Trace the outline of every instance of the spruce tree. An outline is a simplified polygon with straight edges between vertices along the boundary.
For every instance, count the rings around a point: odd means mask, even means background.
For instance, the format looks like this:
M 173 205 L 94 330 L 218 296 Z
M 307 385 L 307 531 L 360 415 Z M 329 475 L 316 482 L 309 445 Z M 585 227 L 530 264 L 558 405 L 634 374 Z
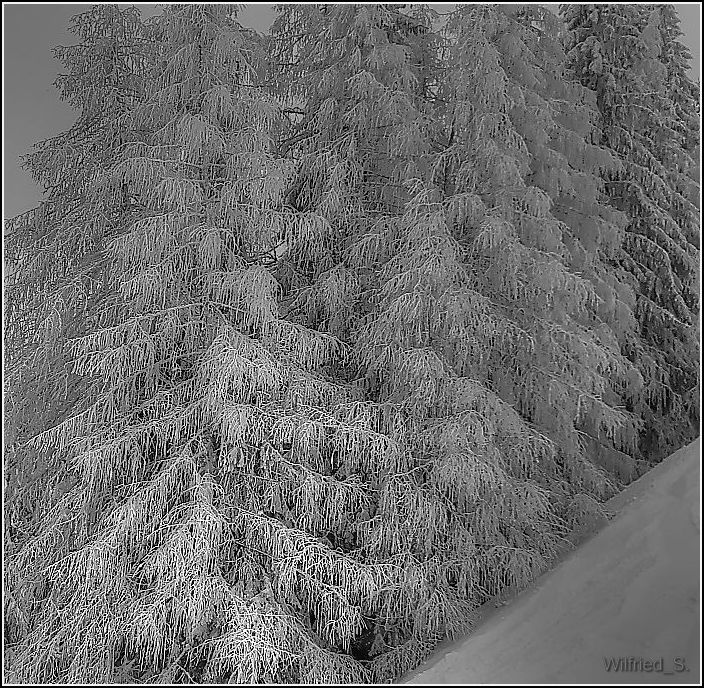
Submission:
M 276 518 L 292 498 L 297 517 L 330 521 L 329 504 L 354 512 L 358 494 L 354 479 L 342 484 L 304 475 L 296 468 L 302 445 L 308 458 L 329 426 L 341 452 L 350 451 L 365 432 L 310 407 L 339 390 L 317 372 L 340 348 L 337 341 L 278 318 L 277 285 L 270 268 L 285 221 L 281 209 L 287 166 L 273 156 L 271 138 L 281 115 L 258 85 L 263 68 L 260 41 L 235 23 L 233 6 L 168 7 L 144 34 L 156 51 L 144 78 L 144 94 L 125 114 L 121 129 L 132 133 L 109 152 L 100 186 L 83 184 L 82 229 L 106 215 L 105 191 L 127 200 L 98 248 L 99 297 L 90 303 L 83 327 L 50 331 L 48 338 L 83 384 L 69 412 L 31 438 L 28 446 L 56 463 L 46 496 L 57 495 L 46 511 L 33 519 L 31 532 L 16 532 L 10 566 L 15 635 L 11 671 L 16 680 L 86 682 L 157 680 L 321 681 L 332 675 L 346 681 L 359 680 L 363 673 L 353 661 L 316 639 L 291 608 L 278 604 L 272 590 L 273 571 L 262 567 L 261 540 L 265 536 L 282 555 L 282 569 L 274 584 L 314 585 L 327 634 L 338 639 L 350 631 L 342 622 L 356 611 L 324 577 L 346 576 L 348 569 L 326 566 L 333 555 L 310 534 L 292 530 Z M 32 278 L 30 256 L 19 253 L 16 274 Z M 72 170 L 52 164 L 51 171 L 70 187 Z M 73 89 L 88 93 L 90 84 L 78 67 Z
M 382 575 L 379 590 L 361 600 L 364 624 L 351 649 L 361 660 L 370 660 L 370 676 L 378 681 L 392 678 L 419 663 L 439 637 L 461 630 L 467 626 L 475 584 L 473 553 L 467 550 L 468 536 L 462 525 L 453 522 L 443 495 L 427 477 L 432 460 L 422 443 L 431 429 L 417 425 L 425 421 L 423 391 L 440 384 L 426 364 L 434 364 L 431 353 L 404 339 L 403 327 L 426 328 L 427 314 L 417 311 L 407 297 L 395 300 L 393 291 L 382 294 L 382 285 L 390 279 L 405 293 L 406 287 L 392 276 L 403 264 L 388 264 L 395 252 L 423 237 L 406 237 L 409 216 L 404 211 L 414 195 L 404 182 L 418 176 L 429 159 L 429 110 L 424 100 L 432 86 L 433 40 L 427 16 L 401 14 L 394 6 L 383 6 L 285 7 L 274 30 L 286 102 L 298 104 L 302 114 L 288 138 L 297 141 L 292 151 L 299 168 L 290 198 L 293 210 L 304 217 L 314 213 L 336 240 L 327 244 L 321 241 L 307 243 L 308 256 L 297 247 L 282 258 L 282 274 L 297 276 L 284 282 L 298 316 L 324 332 L 334 328 L 350 346 L 352 357 L 345 375 L 359 389 L 364 408 L 388 447 L 380 456 L 371 456 L 361 473 L 366 495 L 364 509 L 353 518 L 351 537 L 337 532 L 335 542 L 350 556 Z M 349 314 L 346 332 L 341 332 L 335 322 L 343 308 Z M 380 307 L 391 301 L 396 312 L 390 317 L 379 317 Z M 425 267 L 425 274 L 440 266 L 436 261 Z M 387 337 L 384 347 L 376 346 L 378 336 Z M 406 266 L 413 271 L 419 254 Z M 413 389 L 424 378 L 424 387 Z
M 639 369 L 645 383 L 643 402 L 636 410 L 645 420 L 640 450 L 652 460 L 658 460 L 696 435 L 698 412 L 697 342 L 699 233 L 698 214 L 698 180 L 692 155 L 698 144 L 697 106 L 698 90 L 686 74 L 687 52 L 678 40 L 679 32 L 676 12 L 673 7 L 622 5 L 615 6 L 565 5 L 561 10 L 568 29 L 567 46 L 571 70 L 580 82 L 595 92 L 600 115 L 600 142 L 616 155 L 620 168 L 604 174 L 611 205 L 629 215 L 623 249 L 613 262 L 615 269 L 622 268 L 636 295 L 634 311 L 640 326 L 639 336 L 623 348 Z
M 106 293 L 105 261 L 100 252 L 130 209 L 121 189 L 110 181 L 110 169 L 116 150 L 131 134 L 124 117 L 130 106 L 140 98 L 141 78 L 152 53 L 136 10 L 98 5 L 75 17 L 71 28 L 81 42 L 55 51 L 68 70 L 55 81 L 61 95 L 78 110 L 78 119 L 68 132 L 38 144 L 25 161 L 34 179 L 45 189 L 46 200 L 38 207 L 6 222 L 4 241 L 6 252 L 4 296 L 5 318 L 4 355 L 5 406 L 4 425 L 5 494 L 4 545 L 8 557 L 5 605 L 7 638 L 11 643 L 26 638 L 38 624 L 42 599 L 48 595 L 48 583 L 41 571 L 69 552 L 72 523 L 83 504 L 75 488 L 78 480 L 60 452 L 35 446 L 29 441 L 40 431 L 68 421 L 91 395 L 92 383 L 74 370 L 70 339 L 87 333 L 93 326 Z M 11 658 L 22 649 L 11 648 L 5 656 Z
M 58 333 L 80 330 L 91 309 L 87 302 L 100 290 L 94 276 L 99 268 L 96 258 L 106 237 L 114 232 L 118 216 L 129 209 L 129 199 L 109 181 L 108 171 L 118 147 L 131 135 L 124 115 L 140 95 L 142 74 L 150 53 L 149 43 L 143 41 L 137 11 L 99 5 L 74 18 L 72 28 L 82 43 L 54 51 L 70 71 L 55 80 L 61 96 L 78 110 L 78 119 L 69 131 L 37 144 L 24 161 L 35 181 L 44 189 L 46 199 L 40 206 L 7 222 L 5 246 L 8 258 L 6 354 L 8 389 L 23 391 L 8 398 L 11 417 L 10 432 L 26 433 L 28 425 L 51 421 L 49 416 L 37 414 L 60 414 L 65 385 L 73 385 L 57 378 L 67 372 L 61 368 Z M 28 390 L 44 394 L 44 402 L 24 415 L 22 407 L 33 399 Z M 25 360 L 34 360 L 31 368 L 21 363 L 20 353 Z M 9 435 L 9 444 L 14 445 L 14 434 Z
M 611 324 L 598 313 L 608 292 L 599 296 L 589 255 L 595 255 L 595 238 L 586 234 L 580 210 L 595 224 L 601 222 L 608 230 L 617 219 L 599 205 L 598 183 L 593 174 L 599 165 L 610 165 L 610 155 L 599 148 L 581 142 L 572 131 L 588 113 L 578 90 L 565 83 L 554 93 L 555 75 L 544 46 L 549 36 L 535 34 L 530 23 L 523 22 L 504 9 L 463 6 L 447 25 L 456 38 L 448 88 L 456 91 L 449 139 L 453 143 L 442 156 L 454 170 L 442 178 L 454 180 L 448 191 L 452 204 L 471 202 L 472 215 L 463 211 L 457 220 L 478 263 L 474 270 L 478 288 L 490 295 L 498 312 L 508 315 L 529 346 L 526 350 L 508 346 L 492 348 L 491 374 L 497 390 L 527 418 L 546 429 L 562 450 L 565 469 L 592 473 L 593 467 L 585 458 L 587 437 L 627 454 L 634 454 L 634 431 L 638 419 L 618 408 L 620 400 L 634 393 L 629 384 L 630 367 L 618 351 Z M 603 473 L 597 481 L 607 490 L 608 479 Z
M 593 286 L 599 305 L 580 320 L 581 324 L 590 329 L 599 344 L 617 355 L 637 337 L 637 325 L 634 318 L 635 294 L 623 275 L 610 266 L 621 249 L 628 216 L 608 204 L 602 177 L 618 170 L 619 162 L 612 152 L 601 146 L 594 93 L 574 81 L 568 69 L 562 44 L 564 29 L 562 22 L 551 12 L 539 6 L 527 6 L 512 14 L 526 29 L 508 51 L 502 51 L 501 60 L 511 69 L 511 63 L 537 61 L 541 68 L 534 72 L 535 80 L 528 94 L 532 107 L 517 103 L 512 112 L 514 121 L 524 137 L 530 156 L 530 182 L 547 193 L 552 203 L 552 213 L 559 222 L 566 251 L 564 255 L 570 269 L 585 278 Z M 625 453 L 601 437 L 595 425 L 588 420 L 584 438 L 587 455 L 626 483 L 648 466 L 641 453 L 632 449 Z M 644 381 L 636 368 L 623 359 L 621 383 L 608 385 L 603 399 L 609 403 L 633 411 L 641 403 Z
M 692 56 L 689 50 L 680 40 L 683 34 L 678 13 L 674 5 L 663 5 L 658 7 L 661 44 L 660 49 L 660 60 L 667 70 L 665 80 L 669 98 L 673 102 L 675 111 L 674 129 L 678 136 L 677 141 L 695 161 L 698 156 L 697 149 L 699 145 L 700 133 L 699 117 L 700 113 L 700 96 L 698 84 L 694 83 L 689 73 L 692 62 Z

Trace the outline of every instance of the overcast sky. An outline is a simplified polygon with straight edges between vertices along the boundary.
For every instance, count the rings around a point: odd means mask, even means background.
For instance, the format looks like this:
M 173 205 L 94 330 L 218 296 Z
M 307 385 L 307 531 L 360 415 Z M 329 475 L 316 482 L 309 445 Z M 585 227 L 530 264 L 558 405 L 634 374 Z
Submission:
M 69 128 L 75 119 L 74 111 L 58 99 L 57 90 L 51 85 L 62 65 L 52 57 L 51 47 L 75 43 L 75 37 L 66 31 L 70 18 L 86 8 L 85 4 L 3 4 L 4 53 L 3 60 L 4 106 L 3 127 L 4 153 L 4 217 L 11 217 L 34 206 L 41 197 L 40 191 L 20 166 L 18 156 L 29 151 L 33 143 L 59 133 Z M 692 77 L 699 80 L 701 52 L 700 48 L 701 14 L 699 3 L 676 4 L 682 20 L 683 40 L 694 56 Z M 273 4 L 247 4 L 237 17 L 241 23 L 262 32 L 267 31 L 274 17 Z M 156 13 L 156 5 L 135 3 L 141 6 L 143 14 Z M 444 4 L 435 7 L 445 11 L 451 6 Z

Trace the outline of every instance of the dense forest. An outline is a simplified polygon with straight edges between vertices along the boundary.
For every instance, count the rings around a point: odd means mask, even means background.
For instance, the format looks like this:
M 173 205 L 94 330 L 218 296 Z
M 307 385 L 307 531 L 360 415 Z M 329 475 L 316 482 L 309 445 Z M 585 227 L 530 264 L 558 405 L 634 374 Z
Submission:
M 557 15 L 538 5 L 458 5 L 446 16 L 425 5 L 281 5 L 267 36 L 242 27 L 236 5 L 169 5 L 147 21 L 135 7 L 97 4 L 73 18 L 74 45 L 55 49 L 65 68 L 55 85 L 78 115 L 69 131 L 35 145 L 24 162 L 46 197 L 37 208 L 5 222 L 4 335 L 4 427 L 5 677 L 19 683 L 376 683 L 394 680 L 426 659 L 439 641 L 470 631 L 475 609 L 508 586 L 521 589 L 549 566 L 570 531 L 602 513 L 604 501 L 699 433 L 699 87 L 692 82 L 676 10 L 670 5 L 563 5 Z

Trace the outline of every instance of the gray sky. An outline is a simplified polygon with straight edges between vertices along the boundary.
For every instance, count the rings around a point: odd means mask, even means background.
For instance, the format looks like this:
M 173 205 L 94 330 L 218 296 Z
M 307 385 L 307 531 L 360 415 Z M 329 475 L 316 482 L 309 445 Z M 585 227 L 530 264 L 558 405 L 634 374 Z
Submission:
M 32 144 L 68 129 L 74 121 L 74 112 L 58 99 L 58 91 L 51 85 L 62 65 L 52 57 L 51 48 L 57 45 L 67 45 L 74 42 L 74 37 L 66 29 L 72 16 L 86 9 L 86 4 L 3 4 L 4 49 L 3 60 L 4 106 L 3 129 L 4 153 L 4 217 L 11 217 L 35 206 L 41 196 L 40 191 L 19 164 L 18 156 L 30 151 Z M 701 12 L 699 3 L 675 4 L 682 20 L 683 40 L 694 56 L 692 71 L 693 78 L 700 79 Z M 247 4 L 237 17 L 241 23 L 262 32 L 267 31 L 274 17 L 273 4 Z M 143 14 L 152 14 L 156 12 L 155 4 L 136 3 L 141 7 Z M 435 6 L 445 12 L 449 4 Z

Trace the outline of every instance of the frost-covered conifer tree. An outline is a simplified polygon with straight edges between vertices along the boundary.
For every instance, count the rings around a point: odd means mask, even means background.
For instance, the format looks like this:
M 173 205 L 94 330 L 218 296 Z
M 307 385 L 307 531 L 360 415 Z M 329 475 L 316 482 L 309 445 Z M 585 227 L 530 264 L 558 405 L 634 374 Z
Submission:
M 612 268 L 611 263 L 621 250 L 628 216 L 608 205 L 602 176 L 618 169 L 619 164 L 612 152 L 601 146 L 594 92 L 573 81 L 566 65 L 562 44 L 563 25 L 553 13 L 539 6 L 526 6 L 512 16 L 530 30 L 520 32 L 520 39 L 501 51 L 502 64 L 520 61 L 537 63 L 541 67 L 533 72 L 535 79 L 524 95 L 526 104 L 518 103 L 512 111 L 512 119 L 523 136 L 530 155 L 530 182 L 547 193 L 552 203 L 552 214 L 559 221 L 566 250 L 564 256 L 569 266 L 592 284 L 598 299 L 598 307 L 579 320 L 582 325 L 592 330 L 597 342 L 613 353 L 628 348 L 639 335 L 632 311 L 636 304 L 633 290 L 621 274 Z M 606 468 L 621 480 L 629 481 L 648 465 L 640 456 L 635 460 L 602 437 L 593 422 L 585 418 L 587 426 L 583 437 L 589 457 Z M 619 383 L 606 387 L 604 400 L 611 405 L 624 406 L 631 411 L 641 402 L 643 381 L 637 369 L 627 365 L 624 378 Z
M 636 296 L 634 311 L 640 325 L 640 335 L 625 350 L 644 378 L 643 404 L 637 409 L 646 421 L 641 442 L 643 451 L 652 459 L 661 458 L 692 437 L 698 424 L 697 341 L 699 233 L 698 194 L 698 172 L 692 157 L 698 143 L 698 125 L 696 121 L 698 90 L 686 74 L 686 50 L 678 40 L 679 32 L 676 11 L 671 7 L 637 5 L 566 5 L 561 9 L 568 29 L 567 42 L 571 72 L 584 84 L 595 92 L 600 113 L 601 143 L 613 152 L 621 164 L 618 169 L 604 175 L 611 204 L 629 215 L 623 250 L 614 262 L 625 270 Z
M 236 23 L 233 6 L 171 6 L 149 26 L 148 39 L 156 48 L 140 98 L 124 114 L 122 131 L 129 131 L 102 166 L 101 185 L 82 184 L 84 214 L 76 221 L 86 234 L 92 221 L 105 222 L 109 204 L 98 193 L 120 193 L 130 206 L 118 213 L 99 247 L 99 297 L 92 301 L 84 327 L 52 330 L 48 337 L 81 381 L 80 394 L 65 415 L 32 437 L 28 446 L 53 461 L 51 507 L 34 519 L 30 533 L 18 529 L 9 566 L 16 642 L 11 659 L 11 674 L 21 681 L 105 682 L 115 680 L 278 680 L 314 682 L 333 676 L 346 681 L 360 680 L 364 671 L 333 647 L 329 639 L 343 646 L 357 625 L 358 608 L 337 589 L 348 580 L 352 596 L 364 582 L 310 532 L 292 527 L 310 519 L 329 528 L 359 507 L 357 478 L 335 482 L 309 469 L 329 458 L 314 449 L 324 440 L 334 444 L 339 461 L 366 460 L 382 446 L 354 422 L 354 407 L 331 416 L 322 410 L 331 396 L 338 403 L 349 395 L 320 370 L 342 356 L 339 341 L 279 318 L 278 287 L 273 271 L 277 244 L 294 220 L 282 210 L 288 166 L 272 154 L 280 111 L 258 85 L 263 68 L 260 41 Z M 299 611 L 302 605 L 316 610 L 321 638 Z M 32 276 L 26 252 L 18 254 L 17 275 Z M 90 85 L 76 67 L 74 89 L 85 93 Z M 68 186 L 71 171 L 56 165 L 52 172 Z
M 661 41 L 660 60 L 667 70 L 666 83 L 668 94 L 674 105 L 675 113 L 674 129 L 678 135 L 678 142 L 696 162 L 698 155 L 697 149 L 700 141 L 700 98 L 699 87 L 691 78 L 689 72 L 692 60 L 692 56 L 689 50 L 680 40 L 683 34 L 678 13 L 673 5 L 658 6 Z M 689 173 L 694 175 L 694 179 L 698 182 L 698 176 L 692 168 Z
M 141 80 L 152 53 L 136 11 L 98 5 L 75 17 L 72 28 L 80 43 L 56 51 L 68 71 L 56 80 L 61 96 L 78 110 L 77 120 L 68 132 L 40 143 L 26 159 L 27 168 L 47 194 L 40 206 L 6 222 L 4 242 L 6 252 L 4 296 L 5 319 L 4 356 L 5 404 L 4 433 L 6 490 L 4 528 L 8 593 L 4 600 L 9 642 L 24 641 L 43 618 L 40 610 L 50 588 L 42 573 L 71 549 L 70 525 L 80 510 L 75 474 L 60 451 L 27 443 L 37 433 L 71 418 L 91 394 L 92 382 L 74 371 L 70 338 L 81 336 L 92 329 L 105 298 L 107 283 L 102 248 L 132 211 L 129 200 L 109 177 L 117 149 L 132 135 L 124 116 L 141 95 Z M 38 655 L 22 655 L 22 650 L 11 646 L 6 655 L 7 659 L 19 654 L 18 677 L 25 661 L 34 666 Z M 49 630 L 56 634 L 59 628 L 54 620 Z
M 610 323 L 598 316 L 604 297 L 597 294 L 598 273 L 589 274 L 597 239 L 585 237 L 583 214 L 610 230 L 618 219 L 600 206 L 594 169 L 611 164 L 608 153 L 578 139 L 573 130 L 581 126 L 589 132 L 588 109 L 580 105 L 580 90 L 563 83 L 556 93 L 555 74 L 544 43 L 550 38 L 501 8 L 461 7 L 448 24 L 448 31 L 455 38 L 447 87 L 453 106 L 448 148 L 441 155 L 443 179 L 449 179 L 447 202 L 457 209 L 455 224 L 472 256 L 474 287 L 492 301 L 492 310 L 512 325 L 513 333 L 505 346 L 488 348 L 485 371 L 497 393 L 550 436 L 559 448 L 561 470 L 566 470 L 574 484 L 609 492 L 609 477 L 586 459 L 587 438 L 626 454 L 634 454 L 637 419 L 620 407 L 620 400 L 636 392 L 629 386 L 630 366 L 620 354 Z
M 78 110 L 78 119 L 68 132 L 37 144 L 24 162 L 37 183 L 45 190 L 46 200 L 39 207 L 10 220 L 6 226 L 6 240 L 8 281 L 5 290 L 7 319 L 6 354 L 8 389 L 20 392 L 8 394 L 10 445 L 43 423 L 60 417 L 65 400 L 70 405 L 78 398 L 65 378 L 59 333 L 76 333 L 90 316 L 89 302 L 100 291 L 97 255 L 105 238 L 115 231 L 116 219 L 131 208 L 129 200 L 108 181 L 107 173 L 118 147 L 131 135 L 124 115 L 140 96 L 142 72 L 149 55 L 149 44 L 142 41 L 142 28 L 135 10 L 121 10 L 109 5 L 96 7 L 75 17 L 72 28 L 82 43 L 55 50 L 69 71 L 56 79 L 61 96 Z M 36 408 L 22 408 L 36 402 Z
M 405 264 L 411 277 L 422 254 L 411 258 L 402 250 L 415 244 L 408 224 L 417 212 L 406 207 L 418 193 L 405 182 L 418 179 L 429 166 L 431 121 L 427 99 L 434 86 L 432 36 L 427 16 L 421 11 L 407 16 L 391 6 L 286 7 L 274 29 L 286 101 L 299 106 L 301 120 L 291 128 L 298 171 L 289 201 L 298 215 L 317 217 L 326 234 L 302 246 L 292 245 L 282 258 L 282 271 L 296 277 L 285 282 L 291 293 L 292 313 L 323 331 L 333 330 L 345 338 L 353 356 L 346 374 L 359 389 L 361 405 L 388 448 L 379 456 L 371 455 L 359 475 L 364 480 L 365 508 L 352 518 L 354 537 L 336 536 L 335 543 L 376 576 L 380 588 L 361 598 L 363 625 L 352 646 L 352 653 L 369 663 L 372 679 L 390 679 L 418 663 L 438 638 L 465 628 L 478 586 L 474 569 L 476 553 L 470 550 L 467 532 L 453 520 L 442 494 L 428 478 L 432 463 L 421 438 L 430 444 L 432 430 L 427 424 L 428 410 L 435 405 L 430 388 L 442 383 L 431 377 L 442 372 L 427 368 L 429 352 L 415 345 L 414 331 L 428 328 L 427 317 L 404 293 L 408 289 L 393 276 Z M 431 263 L 421 267 L 423 285 L 434 269 L 443 269 L 431 256 Z M 345 331 L 339 330 L 340 313 L 347 313 Z M 388 263 L 396 251 L 402 251 L 395 266 Z M 421 233 L 429 229 L 420 209 Z

